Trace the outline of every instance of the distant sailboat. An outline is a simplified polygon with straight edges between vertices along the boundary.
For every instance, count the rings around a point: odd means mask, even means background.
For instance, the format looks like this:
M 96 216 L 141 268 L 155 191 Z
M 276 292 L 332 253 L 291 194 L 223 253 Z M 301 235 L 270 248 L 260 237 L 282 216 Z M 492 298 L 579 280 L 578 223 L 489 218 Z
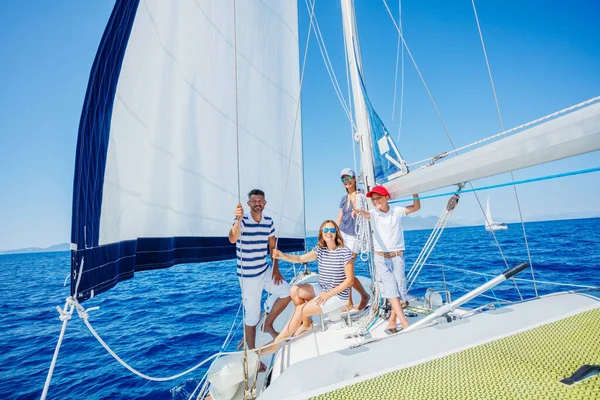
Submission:
M 486 231 L 508 230 L 507 224 L 498 222 L 494 222 L 491 214 L 489 197 L 487 197 L 486 209 L 485 218 L 486 219 L 485 223 L 485 227 Z

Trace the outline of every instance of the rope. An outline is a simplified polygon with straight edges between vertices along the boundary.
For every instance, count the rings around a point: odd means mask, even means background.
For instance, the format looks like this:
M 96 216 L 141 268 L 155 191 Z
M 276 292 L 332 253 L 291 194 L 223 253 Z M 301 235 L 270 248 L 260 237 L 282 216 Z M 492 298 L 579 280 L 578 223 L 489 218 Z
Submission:
M 369 220 L 359 216 L 358 215 L 355 229 L 358 247 L 356 252 L 360 254 L 360 259 L 367 263 L 371 279 L 374 284 L 377 280 L 377 274 L 372 257 L 369 257 L 369 254 L 373 254 L 373 247 L 372 238 Z M 367 332 L 375 322 L 377 318 L 381 304 L 379 285 L 373 284 L 372 301 L 369 311 L 360 315 L 356 325 L 357 329 L 353 335 L 361 335 Z M 356 202 L 357 209 L 368 210 L 368 204 L 366 196 L 361 193 L 357 193 Z
M 369 227 L 369 223 L 366 219 L 361 217 L 357 217 L 355 226 L 355 230 L 357 241 L 357 247 L 352 251 L 356 250 L 356 253 L 360 254 L 360 259 L 366 262 L 371 249 L 370 238 L 371 240 L 371 233 Z M 356 198 L 356 208 L 362 210 L 367 210 L 367 200 L 365 195 L 361 193 L 357 193 Z
M 585 174 L 600 171 L 600 167 L 595 167 L 593 168 L 579 170 L 563 173 L 548 175 L 540 177 L 527 179 L 499 184 L 484 186 L 477 188 L 462 190 L 462 193 L 474 192 L 493 189 L 507 186 L 524 184 L 534 182 L 554 179 L 564 177 Z M 440 197 L 460 193 L 457 191 L 425 196 L 421 196 L 415 200 L 421 200 Z M 415 199 L 412 198 L 407 198 L 403 199 L 398 199 L 390 200 L 389 203 L 398 203 L 412 201 Z
M 207 371 L 202 378 L 198 383 L 198 384 L 188 398 L 188 400 L 190 400 L 194 399 L 194 397 L 199 388 L 202 387 L 198 393 L 198 395 L 195 399 L 204 399 L 205 396 L 203 396 L 207 387 L 208 383 L 207 377 L 208 371 Z
M 494 97 L 496 108 L 501 129 L 503 131 L 505 130 L 500 110 L 499 104 L 492 74 L 488 58 L 482 33 L 474 0 L 472 0 L 472 4 L 480 38 L 483 52 Z M 516 188 L 514 174 L 511 170 L 510 174 L 513 184 L 513 188 L 517 204 L 521 225 L 525 242 L 528 259 L 534 285 L 535 296 L 538 297 L 537 286 L 536 288 L 535 281 L 534 270 L 527 238 L 527 236 L 521 209 L 518 193 Z
M 71 319 L 74 308 L 70 301 L 70 297 L 66 299 L 64 308 L 56 307 L 59 314 L 59 319 L 63 322 L 62 325 L 58 340 L 47 376 L 41 397 L 41 400 L 45 400 L 47 395 L 60 349 L 68 321 Z
M 499 133 L 458 148 L 456 148 L 450 151 L 442 153 L 445 157 L 451 154 L 460 152 L 461 151 L 479 145 L 483 143 L 520 130 L 556 117 L 561 115 L 594 103 L 600 100 L 600 96 L 598 96 L 593 98 L 566 108 L 545 116 Z M 439 156 L 434 156 L 408 164 L 408 166 L 411 166 L 430 162 Z
M 100 307 L 93 307 L 86 310 L 75 300 L 69 298 L 70 305 L 76 308 L 78 313 L 79 317 L 83 319 L 85 324 L 92 334 L 107 351 L 112 356 L 124 367 L 136 375 L 147 380 L 161 382 L 173 380 L 185 375 L 195 370 L 214 358 L 224 355 L 231 354 L 235 354 L 235 352 L 219 352 L 209 357 L 192 367 L 178 374 L 167 377 L 153 377 L 140 372 L 132 367 L 118 356 L 106 343 L 95 330 L 89 321 L 89 311 L 97 310 Z
M 239 111 L 238 88 L 237 50 L 237 29 L 236 6 L 236 0 L 233 0 L 233 13 L 234 47 L 235 97 L 235 108 L 236 118 L 235 122 L 236 128 L 236 153 L 237 175 L 238 201 L 240 205 L 241 201 L 240 162 L 239 133 Z M 246 330 L 244 325 L 243 334 L 243 358 L 244 380 L 244 398 L 246 398 L 248 393 L 248 373 L 247 344 Z M 239 227 L 240 231 L 238 241 L 240 249 L 240 263 L 241 275 L 240 284 L 242 295 L 242 302 L 245 297 L 244 293 L 244 289 L 243 246 L 241 239 L 243 231 L 243 217 L 239 223 Z M 243 307 L 243 320 L 245 320 L 245 307 Z

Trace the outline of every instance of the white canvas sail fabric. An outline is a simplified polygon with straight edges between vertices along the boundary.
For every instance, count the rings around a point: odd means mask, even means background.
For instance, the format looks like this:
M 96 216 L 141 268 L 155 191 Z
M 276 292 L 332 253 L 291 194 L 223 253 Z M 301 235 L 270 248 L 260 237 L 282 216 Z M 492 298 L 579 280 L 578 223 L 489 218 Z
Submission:
M 600 150 L 600 103 L 594 103 L 491 143 L 422 169 L 410 173 L 385 184 L 392 197 L 396 199 L 417 193 L 421 193 L 457 184 L 574 156 Z
M 295 1 L 263 0 L 236 1 L 235 15 L 237 35 L 234 37 L 234 2 L 223 0 L 141 0 L 131 2 L 117 1 L 92 70 L 80 130 L 74 191 L 73 226 L 73 261 L 74 285 L 84 252 L 94 249 L 104 249 L 88 255 L 86 261 L 95 264 L 92 269 L 129 258 L 133 264 L 113 273 L 105 287 L 133 274 L 131 270 L 159 268 L 179 263 L 235 257 L 234 246 L 225 241 L 233 220 L 233 210 L 238 201 L 238 181 L 244 208 L 249 190 L 257 188 L 265 191 L 267 203 L 265 213 L 275 220 L 276 233 L 283 243 L 303 243 L 305 235 L 301 128 L 297 5 Z M 103 290 L 91 273 L 83 277 L 79 293 L 94 288 Z M 94 150 L 85 150 L 102 124 L 104 138 Z M 107 81 L 112 78 L 112 88 L 97 87 Z M 146 240 L 140 253 L 140 237 Z M 236 67 L 234 45 L 238 49 Z M 80 293 L 86 299 L 91 293 Z M 98 116 L 97 109 L 106 110 Z M 239 147 L 239 177 L 237 156 Z
M 233 208 L 238 201 L 236 149 L 236 93 L 234 56 L 233 1 L 140 1 L 119 79 L 111 124 L 100 228 L 100 245 L 139 237 L 170 236 L 224 236 L 230 227 L 233 216 Z M 303 217 L 302 157 L 300 125 L 298 121 L 293 143 L 294 124 L 299 98 L 299 83 L 296 2 L 262 1 L 237 1 L 237 24 L 240 173 L 241 190 L 244 203 L 249 189 L 260 188 L 266 192 L 269 214 L 282 223 L 279 235 L 301 238 L 304 234 Z M 284 186 L 288 178 L 292 183 L 288 188 L 283 215 L 279 215 L 284 199 Z M 286 177 L 290 154 L 292 160 L 290 175 Z
M 486 204 L 485 221 L 485 225 L 486 229 L 490 227 L 490 226 L 494 224 L 491 213 L 489 197 L 487 197 Z

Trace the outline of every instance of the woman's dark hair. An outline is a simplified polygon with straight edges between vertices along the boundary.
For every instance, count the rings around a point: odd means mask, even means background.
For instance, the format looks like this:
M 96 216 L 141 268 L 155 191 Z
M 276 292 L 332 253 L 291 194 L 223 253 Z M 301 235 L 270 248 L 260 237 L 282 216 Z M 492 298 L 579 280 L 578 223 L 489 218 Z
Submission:
M 323 238 L 323 231 L 322 233 L 323 227 L 328 223 L 332 223 L 336 230 L 335 242 L 338 248 L 344 246 L 344 244 L 339 227 L 338 226 L 333 220 L 326 220 L 321 224 L 318 235 L 318 241 L 317 245 L 322 248 L 326 248 L 326 244 Z

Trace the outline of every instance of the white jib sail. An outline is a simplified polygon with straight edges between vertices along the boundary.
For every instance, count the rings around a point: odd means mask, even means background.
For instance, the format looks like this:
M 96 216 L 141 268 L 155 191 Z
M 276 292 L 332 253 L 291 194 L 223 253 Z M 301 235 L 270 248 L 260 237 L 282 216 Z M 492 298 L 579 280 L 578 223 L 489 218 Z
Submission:
M 238 172 L 236 158 L 236 97 L 234 51 L 234 2 L 217 0 L 191 1 L 142 0 L 139 5 L 120 74 L 112 117 L 102 201 L 100 245 L 144 237 L 194 236 L 199 237 L 226 236 L 233 219 L 233 209 L 238 200 Z M 275 219 L 279 237 L 304 238 L 304 208 L 301 125 L 298 104 L 300 95 L 297 8 L 296 1 L 262 0 L 245 0 L 236 2 L 237 36 L 237 98 L 239 110 L 240 183 L 243 204 L 250 189 L 264 189 L 268 203 L 265 212 Z

